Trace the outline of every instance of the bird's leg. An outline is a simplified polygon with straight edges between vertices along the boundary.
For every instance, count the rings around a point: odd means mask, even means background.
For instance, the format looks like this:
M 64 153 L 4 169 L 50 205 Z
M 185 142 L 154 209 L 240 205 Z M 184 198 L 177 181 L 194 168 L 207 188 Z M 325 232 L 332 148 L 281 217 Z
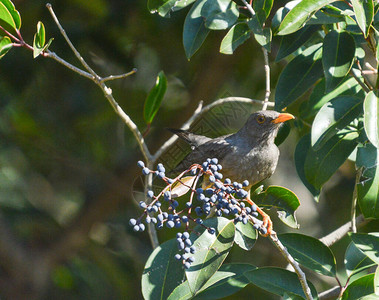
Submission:
M 257 212 L 262 216 L 263 224 L 263 228 L 264 226 L 267 230 L 268 231 L 264 234 L 261 234 L 266 237 L 266 236 L 271 235 L 271 234 L 273 230 L 273 225 L 269 215 L 267 214 L 257 205 L 250 199 L 250 188 L 248 191 L 248 195 L 246 199 L 248 203 L 252 206 L 255 205 L 257 209 Z

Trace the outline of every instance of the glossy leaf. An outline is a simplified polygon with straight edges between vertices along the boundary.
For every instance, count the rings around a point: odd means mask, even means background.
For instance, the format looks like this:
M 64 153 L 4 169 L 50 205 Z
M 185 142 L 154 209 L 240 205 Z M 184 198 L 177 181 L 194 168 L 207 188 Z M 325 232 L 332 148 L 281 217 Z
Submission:
M 192 242 L 196 249 L 196 251 L 194 255 L 195 261 L 185 273 L 189 284 L 190 289 L 193 294 L 197 293 L 204 285 L 216 272 L 219 269 L 232 247 L 234 242 L 235 229 L 233 221 L 223 218 L 212 218 L 205 221 L 203 225 L 215 228 L 217 233 L 211 235 L 207 230 L 207 229 L 200 225 L 195 228 L 190 237 Z
M 305 25 L 306 21 L 310 18 L 312 14 L 324 6 L 333 2 L 337 0 L 302 0 L 285 16 L 279 28 L 278 35 L 284 35 L 292 33 L 298 30 Z
M 286 294 L 292 293 L 298 296 L 305 297 L 304 293 L 296 273 L 284 269 L 273 267 L 262 267 L 252 271 L 246 272 L 245 276 L 249 279 L 251 283 L 265 290 L 280 296 L 284 296 Z M 312 285 L 308 282 L 310 286 L 312 294 L 316 299 L 317 293 Z
M 373 20 L 374 14 L 374 5 L 373 0 L 364 0 L 366 1 L 358 0 L 352 0 L 351 2 L 353 6 L 353 8 L 355 15 L 356 20 L 360 28 L 364 34 L 365 38 L 368 36 L 369 30 L 370 27 Z
M 41 54 L 44 49 L 45 43 L 45 28 L 42 22 L 39 21 L 37 24 L 37 31 L 34 36 L 33 45 L 33 58 L 35 58 Z
M 379 233 L 368 233 L 370 234 L 362 233 L 349 233 L 350 237 L 352 240 L 355 246 L 374 262 L 379 265 Z
M 207 0 L 203 7 L 201 11 L 201 15 L 205 18 L 205 27 L 214 30 L 221 30 L 226 29 L 233 25 L 236 22 L 239 15 L 239 11 L 236 3 L 230 0 Z
M 252 227 L 254 226 L 250 223 L 244 224 L 242 222 L 238 222 L 235 226 L 236 227 L 235 240 L 236 244 L 242 248 L 243 249 L 247 251 L 251 250 L 255 243 L 257 239 L 257 231 Z
M 343 294 L 341 299 L 344 300 L 351 300 L 364 299 L 361 297 L 367 296 L 374 293 L 374 274 L 369 274 L 359 278 L 353 282 L 349 284 Z
M 309 134 L 304 136 L 303 136 L 298 143 L 296 147 L 294 157 L 296 169 L 299 176 L 303 183 L 311 193 L 314 197 L 316 201 L 318 201 L 318 197 L 320 193 L 320 188 L 318 188 L 318 189 L 311 184 L 306 177 L 304 168 L 306 159 L 311 148 L 311 135 Z
M 361 251 L 357 248 L 353 242 L 351 242 L 346 249 L 344 261 L 346 271 L 348 276 L 350 277 L 350 276 L 360 272 L 375 265 L 376 264 Z
M 0 37 L 0 60 L 12 47 L 12 42 L 9 37 L 5 36 L 4 37 Z
M 362 178 L 357 186 L 358 202 L 361 210 L 363 214 L 366 218 L 379 218 L 379 149 L 375 147 L 371 144 L 367 144 L 363 147 L 358 148 L 356 163 L 357 167 L 362 167 L 363 169 Z
M 320 26 L 314 25 L 310 26 L 308 26 L 301 29 L 298 32 L 284 36 L 283 35 L 280 39 L 279 49 L 275 60 L 277 62 L 281 60 L 294 52 L 308 41 L 312 36 L 312 35 L 320 29 Z
M 328 94 L 325 94 L 325 79 L 323 79 L 316 85 L 311 94 L 308 101 L 307 106 L 304 111 L 301 112 L 301 117 L 305 119 L 312 117 L 317 114 L 317 113 L 324 104 L 333 99 L 339 96 L 344 95 L 351 95 L 351 96 L 355 95 L 358 97 L 364 97 L 364 93 L 360 86 L 354 78 L 349 78 L 344 80 L 341 84 Z
M 9 0 L 0 0 L 0 25 L 4 26 L 6 30 L 7 29 L 12 29 L 15 31 L 20 29 L 21 25 L 21 18 L 19 13 L 15 8 L 14 4 Z
M 250 38 L 250 30 L 248 25 L 244 22 L 241 22 L 236 24 L 231 28 L 223 39 L 220 46 L 220 53 L 227 54 L 233 54 L 237 47 L 244 43 L 244 42 Z
M 325 245 L 317 239 L 312 237 L 300 234 L 294 233 L 287 233 L 285 234 L 280 234 L 279 239 L 296 261 L 300 264 L 310 269 L 315 272 L 323 275 L 335 277 L 336 273 L 336 263 L 335 258 L 331 250 Z
M 181 178 L 181 182 L 177 182 L 173 184 L 172 188 L 171 193 L 172 198 L 177 198 L 182 196 L 186 194 L 191 188 L 196 178 L 196 176 L 186 176 Z
M 271 45 L 272 33 L 270 28 L 262 28 L 256 16 L 253 16 L 248 22 L 249 27 L 252 31 L 254 35 L 255 40 L 263 47 L 269 52 L 271 51 Z
M 145 101 L 144 110 L 144 116 L 145 122 L 150 125 L 159 109 L 165 93 L 167 88 L 167 80 L 165 75 L 163 71 L 160 71 L 157 77 L 156 82 L 152 89 L 150 91 Z
M 323 105 L 317 114 L 312 125 L 311 137 L 312 147 L 316 150 L 320 149 L 324 144 L 340 130 L 344 128 L 348 125 L 363 112 L 362 100 L 360 98 L 353 96 L 339 96 Z
M 205 27 L 205 21 L 201 14 L 202 7 L 203 7 L 207 0 L 201 0 L 194 3 L 187 15 L 185 19 L 183 31 L 183 43 L 187 59 L 190 59 L 193 55 L 200 47 L 206 38 L 210 30 Z
M 148 3 L 148 8 L 151 14 L 152 13 L 158 13 L 160 16 L 165 17 L 170 17 L 171 10 L 172 11 L 176 11 L 188 6 L 194 2 L 196 1 L 194 0 L 167 0 L 169 1 L 161 0 L 149 0 Z
M 178 251 L 176 239 L 172 239 L 162 244 L 153 251 L 146 263 L 142 276 L 142 292 L 145 299 L 166 299 L 175 288 L 182 283 L 184 276 L 184 271 L 182 263 L 175 259 L 174 256 Z
M 323 74 L 321 58 L 322 49 L 321 44 L 317 44 L 310 47 L 300 54 L 287 64 L 283 71 L 282 71 L 277 83 L 275 97 L 275 108 L 278 112 L 291 104 L 311 87 Z
M 282 126 L 281 126 L 275 139 L 275 144 L 278 146 L 283 143 L 290 133 L 291 127 L 287 121 L 285 124 L 284 122 Z
M 252 199 L 257 205 L 265 207 L 270 208 L 274 207 L 277 211 L 279 219 L 288 226 L 294 228 L 298 228 L 299 226 L 296 219 L 295 214 L 296 209 L 300 206 L 300 202 L 296 195 L 290 190 L 286 188 L 279 186 L 269 186 L 265 191 L 252 197 Z
M 372 90 L 367 95 L 364 101 L 364 126 L 366 134 L 370 142 L 377 148 L 379 148 L 379 99 Z
M 340 15 L 333 15 L 327 11 L 326 12 L 322 11 L 318 11 L 307 21 L 307 25 L 321 25 L 332 24 L 345 21 L 343 15 L 339 16 Z M 330 5 L 329 8 L 332 8 Z
M 356 141 L 359 135 L 357 132 L 351 132 L 342 130 L 327 141 L 320 149 L 316 150 L 309 148 L 306 158 L 304 167 L 305 175 L 309 183 L 317 189 L 321 189 L 322 185 L 331 177 L 346 160 L 357 145 Z
M 249 285 L 249 280 L 245 277 L 245 273 L 257 268 L 253 265 L 240 263 L 234 263 L 232 264 L 223 264 L 220 268 L 203 287 L 200 292 L 196 295 L 194 299 L 199 300 L 203 300 L 220 299 L 226 297 L 235 293 L 244 288 L 248 283 Z
M 189 287 L 188 281 L 187 280 L 185 281 L 174 289 L 167 299 L 168 300 L 184 300 L 193 299 L 193 296 L 191 291 Z
M 343 81 L 344 77 L 348 74 L 352 66 L 354 60 L 355 54 L 355 42 L 352 36 L 348 33 L 344 31 L 340 32 L 335 30 L 331 31 L 325 36 L 323 44 L 323 53 L 322 60 L 324 72 L 326 80 L 326 92 L 330 92 Z
M 267 18 L 270 14 L 273 4 L 273 0 L 256 0 L 254 1 L 253 2 L 253 8 L 256 13 L 257 16 L 260 24 L 262 26 Z

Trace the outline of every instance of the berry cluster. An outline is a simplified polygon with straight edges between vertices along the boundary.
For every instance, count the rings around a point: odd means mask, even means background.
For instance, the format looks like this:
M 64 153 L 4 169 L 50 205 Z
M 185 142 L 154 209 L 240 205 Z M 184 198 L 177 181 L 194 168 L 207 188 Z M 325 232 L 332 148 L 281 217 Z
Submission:
M 211 215 L 233 217 L 235 223 L 241 222 L 246 225 L 250 220 L 255 228 L 262 234 L 268 233 L 266 227 L 262 226 L 263 222 L 256 218 L 258 215 L 257 206 L 250 201 L 247 197 L 248 193 L 244 188 L 250 185 L 246 179 L 243 183 L 233 182 L 227 178 L 222 182 L 223 175 L 221 174 L 222 167 L 218 162 L 217 158 L 208 159 L 201 164 L 195 164 L 180 174 L 175 178 L 170 178 L 166 176 L 164 166 L 159 163 L 156 170 L 149 170 L 141 160 L 137 163 L 142 169 L 142 173 L 145 175 L 153 174 L 165 182 L 166 185 L 156 196 L 152 190 L 147 191 L 148 203 L 142 201 L 138 204 L 144 211 L 140 218 L 136 219 L 130 219 L 129 223 L 133 228 L 134 231 L 145 231 L 145 224 L 153 223 L 159 230 L 165 226 L 169 228 L 180 228 L 184 226 L 186 231 L 177 235 L 178 249 L 184 254 L 177 254 L 175 258 L 182 261 L 185 268 L 189 268 L 194 259 L 190 254 L 195 254 L 195 248 L 192 244 L 189 235 L 190 224 L 198 224 L 205 227 L 210 234 L 214 234 L 216 230 L 203 224 L 205 218 Z M 183 195 L 183 186 L 186 193 L 190 193 L 189 201 L 180 205 L 176 198 Z M 203 177 L 203 186 L 207 186 L 207 188 L 196 187 L 201 177 Z M 166 212 L 163 207 L 167 207 Z

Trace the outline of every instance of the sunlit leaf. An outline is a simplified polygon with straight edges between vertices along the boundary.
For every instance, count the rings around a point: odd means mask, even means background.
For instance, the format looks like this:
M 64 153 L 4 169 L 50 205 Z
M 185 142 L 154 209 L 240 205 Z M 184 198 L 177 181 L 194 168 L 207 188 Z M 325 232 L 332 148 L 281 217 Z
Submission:
M 368 257 L 377 264 L 379 264 L 379 233 L 375 232 L 367 234 L 365 233 L 349 233 L 350 237 L 352 240 L 355 246 L 361 251 Z
M 170 17 L 170 13 L 173 11 L 176 11 L 188 6 L 197 0 L 149 0 L 147 5 L 150 12 L 151 13 L 158 13 L 160 16 L 165 17 Z
M 6 37 L 0 37 L 0 60 L 12 47 L 12 42 L 9 37 L 5 36 Z
M 184 195 L 191 189 L 196 178 L 196 176 L 186 176 L 181 178 L 180 183 L 178 180 L 177 182 L 173 184 L 172 188 L 171 193 L 172 198 L 175 198 L 180 197 Z
M 363 299 L 364 296 L 367 296 L 374 293 L 374 274 L 369 274 L 359 278 L 348 285 L 342 296 L 341 300 L 352 300 Z
M 255 40 L 263 47 L 269 52 L 271 51 L 271 45 L 272 33 L 270 28 L 262 28 L 255 14 L 248 22 L 249 27 L 252 31 L 254 35 Z
M 373 20 L 374 14 L 374 4 L 373 0 L 353 0 L 351 1 L 355 13 L 355 17 L 357 22 L 365 37 L 367 37 L 369 32 L 369 29 Z
M 244 43 L 244 42 L 250 38 L 250 30 L 248 25 L 244 22 L 240 22 L 240 23 L 235 24 L 228 32 L 225 37 L 224 37 L 220 46 L 220 53 L 227 54 L 233 54 L 237 47 Z
M 153 87 L 150 91 L 145 101 L 144 108 L 144 117 L 146 124 L 150 124 L 153 120 L 160 107 L 162 101 L 167 88 L 167 80 L 165 75 L 163 71 L 160 71 L 157 77 L 155 85 Z
M 257 231 L 252 227 L 254 226 L 250 223 L 244 224 L 242 222 L 238 222 L 235 226 L 236 226 L 235 241 L 238 246 L 247 251 L 251 250 L 255 243 L 257 239 Z
M 349 277 L 352 275 L 360 272 L 375 265 L 376 264 L 361 251 L 357 248 L 353 242 L 351 242 L 347 248 L 345 254 L 344 262 L 347 274 Z
M 379 99 L 373 91 L 370 91 L 367 95 L 364 101 L 364 126 L 366 134 L 370 142 L 377 148 L 379 148 Z
M 207 0 L 203 7 L 201 11 L 201 15 L 205 20 L 205 27 L 214 30 L 219 30 L 226 29 L 233 25 L 236 21 L 239 15 L 239 11 L 236 3 L 230 0 Z
M 274 1 L 272 0 L 257 0 L 253 1 L 253 8 L 256 13 L 257 16 L 260 24 L 261 24 L 261 27 L 265 21 L 270 14 L 273 4 Z
M 280 234 L 279 239 L 296 261 L 302 265 L 310 269 L 315 272 L 323 275 L 335 277 L 336 273 L 336 263 L 335 258 L 333 254 L 329 248 L 317 239 L 312 237 L 300 234 L 294 233 L 287 233 L 285 234 Z
M 9 0 L 0 0 L 0 25 L 1 25 L 7 29 L 13 29 L 13 31 L 19 30 L 21 26 L 21 18 L 19 13 L 15 8 L 14 4 Z

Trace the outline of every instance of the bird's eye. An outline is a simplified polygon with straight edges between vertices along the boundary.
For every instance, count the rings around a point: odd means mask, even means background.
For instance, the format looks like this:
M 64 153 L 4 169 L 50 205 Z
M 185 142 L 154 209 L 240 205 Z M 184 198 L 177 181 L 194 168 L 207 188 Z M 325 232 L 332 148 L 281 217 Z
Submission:
M 261 115 L 256 118 L 256 119 L 259 124 L 263 124 L 265 121 L 265 117 Z

